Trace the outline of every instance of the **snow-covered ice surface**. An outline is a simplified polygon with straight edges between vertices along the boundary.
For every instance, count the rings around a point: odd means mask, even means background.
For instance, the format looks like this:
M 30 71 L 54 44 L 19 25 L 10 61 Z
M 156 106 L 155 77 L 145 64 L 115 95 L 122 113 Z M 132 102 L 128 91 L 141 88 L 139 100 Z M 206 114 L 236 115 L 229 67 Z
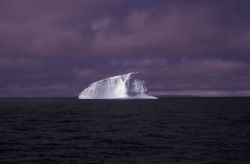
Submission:
M 79 99 L 157 99 L 156 97 L 148 95 L 147 93 L 148 91 L 144 81 L 139 79 L 136 72 L 132 72 L 127 74 L 115 76 L 98 81 L 91 84 L 79 94 Z

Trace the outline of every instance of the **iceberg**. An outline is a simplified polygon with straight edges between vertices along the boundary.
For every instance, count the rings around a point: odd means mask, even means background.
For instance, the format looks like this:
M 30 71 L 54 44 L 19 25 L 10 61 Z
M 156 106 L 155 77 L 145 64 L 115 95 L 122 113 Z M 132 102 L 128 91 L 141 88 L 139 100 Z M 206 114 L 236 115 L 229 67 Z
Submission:
M 115 76 L 98 81 L 91 84 L 79 94 L 79 99 L 157 99 L 156 97 L 148 95 L 148 90 L 143 80 L 138 79 L 138 74 L 137 72 L 133 72 L 127 74 Z

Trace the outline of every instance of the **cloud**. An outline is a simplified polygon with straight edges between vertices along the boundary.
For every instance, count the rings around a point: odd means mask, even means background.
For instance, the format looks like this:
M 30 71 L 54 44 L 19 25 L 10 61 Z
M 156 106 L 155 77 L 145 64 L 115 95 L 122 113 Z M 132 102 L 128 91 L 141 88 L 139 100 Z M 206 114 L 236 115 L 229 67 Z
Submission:
M 184 90 L 180 91 L 170 91 L 158 92 L 156 91 L 151 93 L 158 96 L 190 96 L 207 97 L 219 97 L 236 96 L 250 96 L 250 90 L 238 91 L 232 91 L 214 90 Z
M 239 1 L 233 0 L 216 2 L 212 1 L 159 1 L 150 0 L 140 1 L 109 0 L 104 2 L 93 0 L 56 0 L 52 1 L 46 0 L 26 0 L 22 1 L 14 0 L 1 0 L 0 5 L 0 88 L 3 92 L 0 96 L 14 96 L 18 94 L 38 96 L 52 95 L 60 90 L 58 86 L 63 86 L 65 91 L 54 95 L 75 95 L 75 91 L 81 89 L 91 82 L 106 77 L 131 71 L 140 71 L 145 78 L 150 90 L 159 91 L 197 90 L 228 91 L 237 91 L 250 90 L 248 82 L 250 80 L 249 71 L 250 58 L 249 56 L 250 50 L 248 45 L 250 40 L 250 22 L 248 18 L 249 12 L 247 7 L 250 3 L 246 1 Z

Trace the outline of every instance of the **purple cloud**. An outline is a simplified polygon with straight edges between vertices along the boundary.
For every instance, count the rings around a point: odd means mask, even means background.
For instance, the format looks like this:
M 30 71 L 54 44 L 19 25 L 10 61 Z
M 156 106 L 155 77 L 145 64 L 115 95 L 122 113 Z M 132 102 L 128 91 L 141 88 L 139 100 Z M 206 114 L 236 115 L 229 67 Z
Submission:
M 110 0 L 103 2 L 92 0 L 74 0 L 70 1 L 62 0 L 47 1 L 37 0 L 12 1 L 4 0 L 0 2 L 0 93 L 0 97 L 35 96 L 74 96 L 91 82 L 109 76 L 135 71 L 141 72 L 148 84 L 150 90 L 156 93 L 176 92 L 210 94 L 219 92 L 228 95 L 245 95 L 250 88 L 248 82 L 250 78 L 249 64 L 250 64 L 249 50 L 250 34 L 250 22 L 248 18 L 250 13 L 247 7 L 250 2 L 232 0 L 219 2 L 209 1 L 196 2 L 192 1 L 156 1 L 151 0 L 139 1 Z

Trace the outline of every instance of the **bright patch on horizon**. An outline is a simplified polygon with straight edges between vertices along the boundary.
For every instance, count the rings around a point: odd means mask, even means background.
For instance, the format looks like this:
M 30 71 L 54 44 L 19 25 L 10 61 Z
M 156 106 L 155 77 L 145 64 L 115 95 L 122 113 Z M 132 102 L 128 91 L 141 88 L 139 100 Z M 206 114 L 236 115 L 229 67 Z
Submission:
M 148 95 L 147 92 L 147 88 L 143 80 L 138 79 L 136 75 L 138 74 L 133 72 L 134 73 L 123 74 L 125 75 L 120 75 L 112 77 L 95 82 L 91 84 L 79 94 L 79 99 L 157 99 L 156 97 Z

